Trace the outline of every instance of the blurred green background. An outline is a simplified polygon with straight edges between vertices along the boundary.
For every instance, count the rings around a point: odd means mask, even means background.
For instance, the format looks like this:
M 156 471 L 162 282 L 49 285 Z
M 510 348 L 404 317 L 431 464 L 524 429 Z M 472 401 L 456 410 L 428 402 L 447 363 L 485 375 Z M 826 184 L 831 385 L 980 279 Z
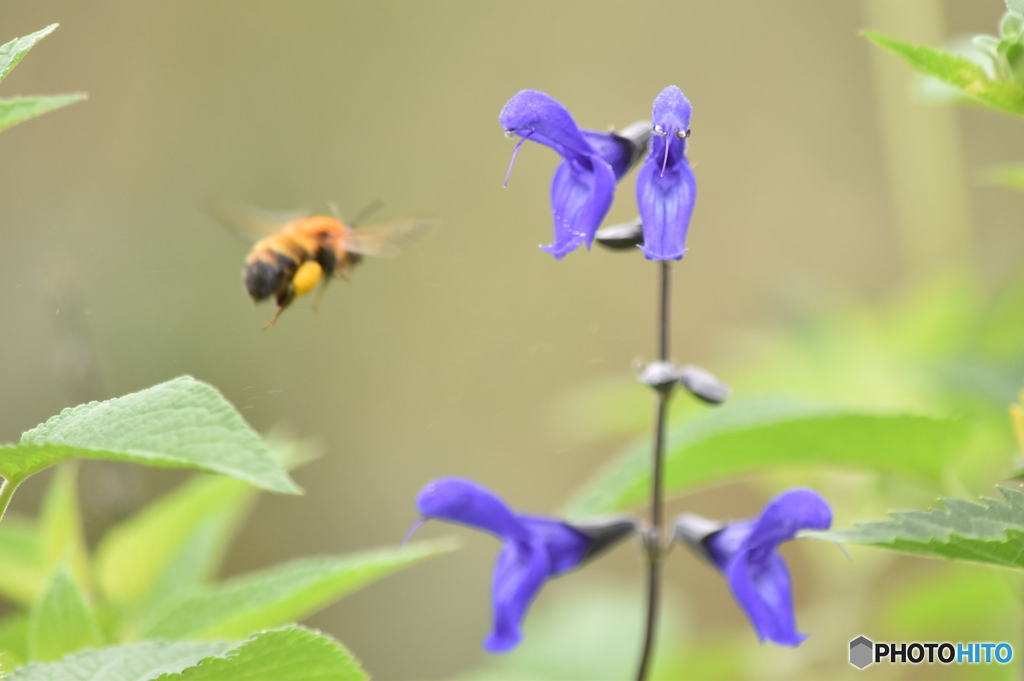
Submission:
M 738 387 L 763 368 L 775 393 L 802 393 L 771 367 L 775 337 L 799 332 L 808 310 L 832 311 L 845 304 L 884 306 L 923 280 L 970 271 L 992 287 L 1020 269 L 1022 196 L 982 182 L 980 168 L 1024 157 L 1019 122 L 981 109 L 933 107 L 920 103 L 910 69 L 856 36 L 864 26 L 935 46 L 962 34 L 992 32 L 1004 7 L 1001 1 L 543 2 L 190 2 L 5 2 L 0 8 L 2 40 L 60 21 L 61 25 L 3 85 L 6 95 L 86 90 L 89 100 L 0 135 L 0 216 L 4 248 L 0 436 L 7 441 L 66 405 L 126 393 L 186 372 L 217 385 L 260 431 L 282 426 L 321 445 L 325 456 L 295 473 L 305 497 L 265 497 L 231 553 L 231 573 L 288 558 L 397 542 L 414 518 L 413 495 L 431 478 L 455 474 L 480 480 L 524 510 L 553 512 L 630 438 L 607 430 L 608 412 L 594 411 L 590 438 L 580 391 L 619 384 L 645 418 L 649 396 L 628 384 L 634 362 L 653 356 L 654 269 L 642 258 L 597 250 L 557 262 L 534 247 L 551 239 L 547 192 L 555 155 L 534 145 L 524 148 L 507 191 L 501 185 L 512 144 L 502 136 L 496 117 L 505 99 L 524 87 L 543 89 L 561 100 L 584 127 L 621 126 L 648 115 L 652 97 L 666 84 L 678 83 L 695 105 L 690 151 L 700 190 L 685 261 L 677 268 L 674 329 L 676 358 L 705 365 Z M 845 662 L 847 640 L 856 635 L 1019 641 L 1019 617 L 1000 572 L 854 550 L 852 563 L 830 544 L 807 542 L 786 549 L 797 575 L 798 622 L 812 637 L 797 651 L 759 646 L 720 578 L 681 551 L 671 555 L 662 664 L 686 669 L 687 677 L 857 678 L 948 678 L 957 670 L 852 669 Z M 467 548 L 400 574 L 318 614 L 310 622 L 342 639 L 379 679 L 502 678 L 613 679 L 630 674 L 640 644 L 642 575 L 639 552 L 631 545 L 545 589 L 527 623 L 525 644 L 496 668 L 479 647 L 489 622 L 491 539 L 437 526 L 422 534 L 463 534 Z M 444 225 L 397 260 L 364 263 L 350 284 L 335 285 L 316 314 L 303 299 L 266 333 L 258 330 L 272 310 L 250 308 L 238 275 L 246 249 L 200 208 L 212 196 L 276 209 L 337 203 L 350 216 L 375 199 L 386 201 L 381 217 L 438 216 Z M 670 506 L 728 517 L 748 516 L 784 484 L 820 484 L 837 491 L 837 525 L 877 516 L 888 506 L 928 503 L 927 492 L 899 504 L 900 483 L 816 472 L 772 475 L 700 491 Z M 178 479 L 177 474 L 90 463 L 83 467 L 82 494 L 93 535 Z M 622 183 L 611 219 L 635 214 L 631 176 Z M 27 483 L 13 510 L 31 512 L 46 479 Z M 867 505 L 858 489 L 892 483 L 874 501 Z M 963 603 L 991 605 L 972 620 Z M 679 398 L 676 413 L 701 409 Z M 868 385 L 887 403 L 886 385 Z

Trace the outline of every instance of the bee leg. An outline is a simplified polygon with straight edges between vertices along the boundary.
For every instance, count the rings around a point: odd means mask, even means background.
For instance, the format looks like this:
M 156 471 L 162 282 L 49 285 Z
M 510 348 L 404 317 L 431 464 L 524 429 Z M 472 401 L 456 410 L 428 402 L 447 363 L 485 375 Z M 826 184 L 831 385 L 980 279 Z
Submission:
M 285 308 L 283 307 L 277 307 L 274 314 L 271 319 L 262 326 L 260 330 L 266 330 L 275 324 L 281 315 Z
M 266 330 L 275 324 L 285 309 L 289 306 L 296 296 L 295 286 L 290 283 L 285 289 L 278 294 L 277 299 L 277 307 L 274 314 L 270 320 L 261 327 L 262 330 Z

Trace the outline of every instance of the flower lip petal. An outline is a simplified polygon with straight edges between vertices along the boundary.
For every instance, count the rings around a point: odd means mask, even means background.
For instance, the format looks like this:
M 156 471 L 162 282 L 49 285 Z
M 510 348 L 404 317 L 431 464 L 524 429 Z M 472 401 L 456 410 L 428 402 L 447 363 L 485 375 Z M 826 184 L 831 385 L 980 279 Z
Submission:
M 663 260 L 673 260 L 682 258 L 686 251 L 685 242 L 696 198 L 696 181 L 685 157 L 680 154 L 681 164 L 675 165 L 669 160 L 666 174 L 662 175 L 661 164 L 653 158 L 654 150 L 659 147 L 656 143 L 652 152 L 639 171 L 636 184 L 636 197 L 644 234 L 643 252 L 648 259 Z M 675 146 L 681 147 L 683 143 L 677 142 Z
M 735 598 L 747 615 L 761 640 L 767 640 L 780 645 L 797 646 L 807 638 L 796 629 L 791 580 L 787 566 L 781 556 L 773 552 L 760 559 L 756 559 L 748 552 L 742 552 L 727 566 L 726 575 Z
M 554 224 L 554 242 L 549 245 L 541 245 L 541 249 L 559 259 L 584 244 L 589 248 L 597 230 L 609 210 L 614 196 L 615 182 L 614 172 L 609 164 L 595 154 L 589 154 L 585 163 L 576 163 L 568 159 L 558 166 L 552 181 L 551 192 L 551 205 Z
M 508 542 L 501 550 L 494 570 L 492 593 L 494 612 L 494 622 L 492 631 L 484 641 L 484 648 L 493 653 L 505 653 L 515 648 L 522 639 L 521 624 L 530 605 L 550 575 L 550 561 L 542 547 L 527 542 Z

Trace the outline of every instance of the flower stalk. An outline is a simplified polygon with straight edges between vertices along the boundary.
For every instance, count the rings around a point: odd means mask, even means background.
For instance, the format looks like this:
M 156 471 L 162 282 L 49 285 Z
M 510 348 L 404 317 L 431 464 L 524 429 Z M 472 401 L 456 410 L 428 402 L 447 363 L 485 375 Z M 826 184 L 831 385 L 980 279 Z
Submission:
M 636 676 L 637 681 L 644 681 L 648 676 L 653 655 L 660 609 L 662 570 L 662 560 L 665 544 L 663 535 L 664 517 L 664 491 L 663 478 L 665 439 L 668 405 L 676 382 L 666 382 L 653 386 L 656 396 L 656 404 L 652 458 L 649 529 L 645 537 L 647 568 L 646 616 L 642 650 Z M 670 360 L 670 323 L 671 260 L 659 261 L 658 309 L 657 318 L 658 361 L 667 364 Z

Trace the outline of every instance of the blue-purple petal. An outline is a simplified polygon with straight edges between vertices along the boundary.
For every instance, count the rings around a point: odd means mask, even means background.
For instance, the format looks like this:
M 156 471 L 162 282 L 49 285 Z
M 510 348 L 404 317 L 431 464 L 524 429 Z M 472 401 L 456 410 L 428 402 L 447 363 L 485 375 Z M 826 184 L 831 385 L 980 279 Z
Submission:
M 689 101 L 678 87 L 673 84 L 664 88 L 656 97 L 652 105 L 652 125 L 664 132 L 667 138 L 672 138 L 677 131 L 686 131 L 689 127 L 692 114 L 692 107 Z M 652 155 L 656 155 L 659 150 L 652 149 Z M 663 146 L 660 151 L 664 152 Z
M 504 539 L 525 539 L 527 534 L 513 512 L 504 501 L 485 488 L 472 481 L 459 478 L 448 478 L 430 482 L 420 493 L 417 498 L 417 508 L 424 517 L 442 520 L 466 525 L 490 532 Z
M 829 505 L 819 494 L 810 489 L 798 488 L 780 494 L 767 504 L 755 523 L 745 544 L 745 548 L 752 550 L 774 550 L 779 544 L 793 539 L 799 531 L 807 529 L 824 530 L 831 526 L 832 514 Z
M 828 529 L 832 519 L 831 509 L 823 498 L 812 490 L 798 488 L 782 493 L 769 502 L 756 519 L 733 522 L 706 538 L 705 544 L 712 561 L 726 575 L 735 598 L 744 610 L 761 639 L 784 645 L 796 646 L 807 637 L 797 631 L 793 607 L 791 581 L 784 561 L 777 551 L 779 544 L 793 539 L 801 529 Z
M 587 130 L 582 130 L 583 136 L 593 149 L 595 153 L 611 166 L 616 179 L 620 179 L 629 171 L 634 151 L 629 142 L 614 134 Z
M 529 606 L 547 578 L 551 575 L 550 560 L 542 545 L 531 542 L 512 541 L 505 544 L 498 557 L 494 572 L 492 597 L 494 610 L 493 630 L 484 642 L 485 649 L 493 653 L 507 652 L 516 646 L 522 638 L 521 623 Z
M 530 604 L 546 580 L 576 567 L 588 556 L 593 540 L 586 534 L 557 519 L 517 514 L 492 492 L 472 481 L 459 478 L 446 478 L 429 483 L 417 496 L 417 507 L 424 518 L 443 520 L 470 526 L 498 535 L 504 541 L 494 569 L 492 597 L 494 616 L 493 629 L 483 645 L 491 653 L 505 652 L 515 647 L 521 639 L 521 624 Z
M 638 175 L 636 189 L 638 206 L 643 228 L 644 239 L 643 252 L 648 259 L 661 260 L 673 260 L 681 258 L 686 251 L 685 242 L 696 196 L 696 182 L 686 157 L 686 147 L 692 108 L 689 102 L 677 86 L 668 86 L 659 93 L 652 106 L 652 122 L 654 129 L 650 151 Z
M 542 544 L 549 557 L 552 577 L 575 568 L 587 554 L 591 541 L 587 536 L 560 521 L 547 518 L 520 515 L 519 519 L 531 536 L 531 541 Z
M 796 630 L 791 583 L 788 569 L 782 557 L 775 552 L 760 556 L 750 551 L 741 551 L 728 567 L 727 577 L 734 596 L 747 615 L 761 640 L 768 640 L 781 645 L 796 646 L 807 637 Z
M 755 520 L 737 521 L 726 524 L 722 529 L 708 536 L 704 541 L 709 557 L 718 569 L 725 572 L 732 558 L 736 555 L 749 535 L 754 525 Z
M 550 147 L 565 158 L 579 159 L 595 152 L 590 145 L 568 111 L 562 104 L 546 93 L 535 90 L 523 90 L 512 97 L 504 106 L 499 116 L 499 122 L 505 130 L 530 140 Z
M 615 177 L 611 167 L 594 153 L 582 161 L 565 160 L 556 170 L 551 186 L 551 202 L 554 224 L 554 242 L 540 248 L 559 259 L 583 244 L 589 248 L 594 236 L 610 207 L 614 196 Z
M 659 162 L 649 156 L 639 171 L 636 184 L 638 206 L 644 234 L 643 252 L 648 259 L 663 260 L 673 260 L 681 258 L 686 251 L 685 242 L 696 196 L 696 183 L 693 173 L 685 159 L 678 165 L 665 167 L 664 173 Z
M 554 223 L 554 242 L 540 248 L 560 259 L 583 244 L 589 247 L 612 202 L 616 180 L 628 170 L 631 150 L 628 143 L 610 134 L 581 130 L 565 107 L 548 94 L 535 90 L 523 90 L 511 98 L 504 106 L 498 119 L 505 130 L 526 140 L 549 146 L 564 158 L 553 178 L 551 192 L 551 206 Z

